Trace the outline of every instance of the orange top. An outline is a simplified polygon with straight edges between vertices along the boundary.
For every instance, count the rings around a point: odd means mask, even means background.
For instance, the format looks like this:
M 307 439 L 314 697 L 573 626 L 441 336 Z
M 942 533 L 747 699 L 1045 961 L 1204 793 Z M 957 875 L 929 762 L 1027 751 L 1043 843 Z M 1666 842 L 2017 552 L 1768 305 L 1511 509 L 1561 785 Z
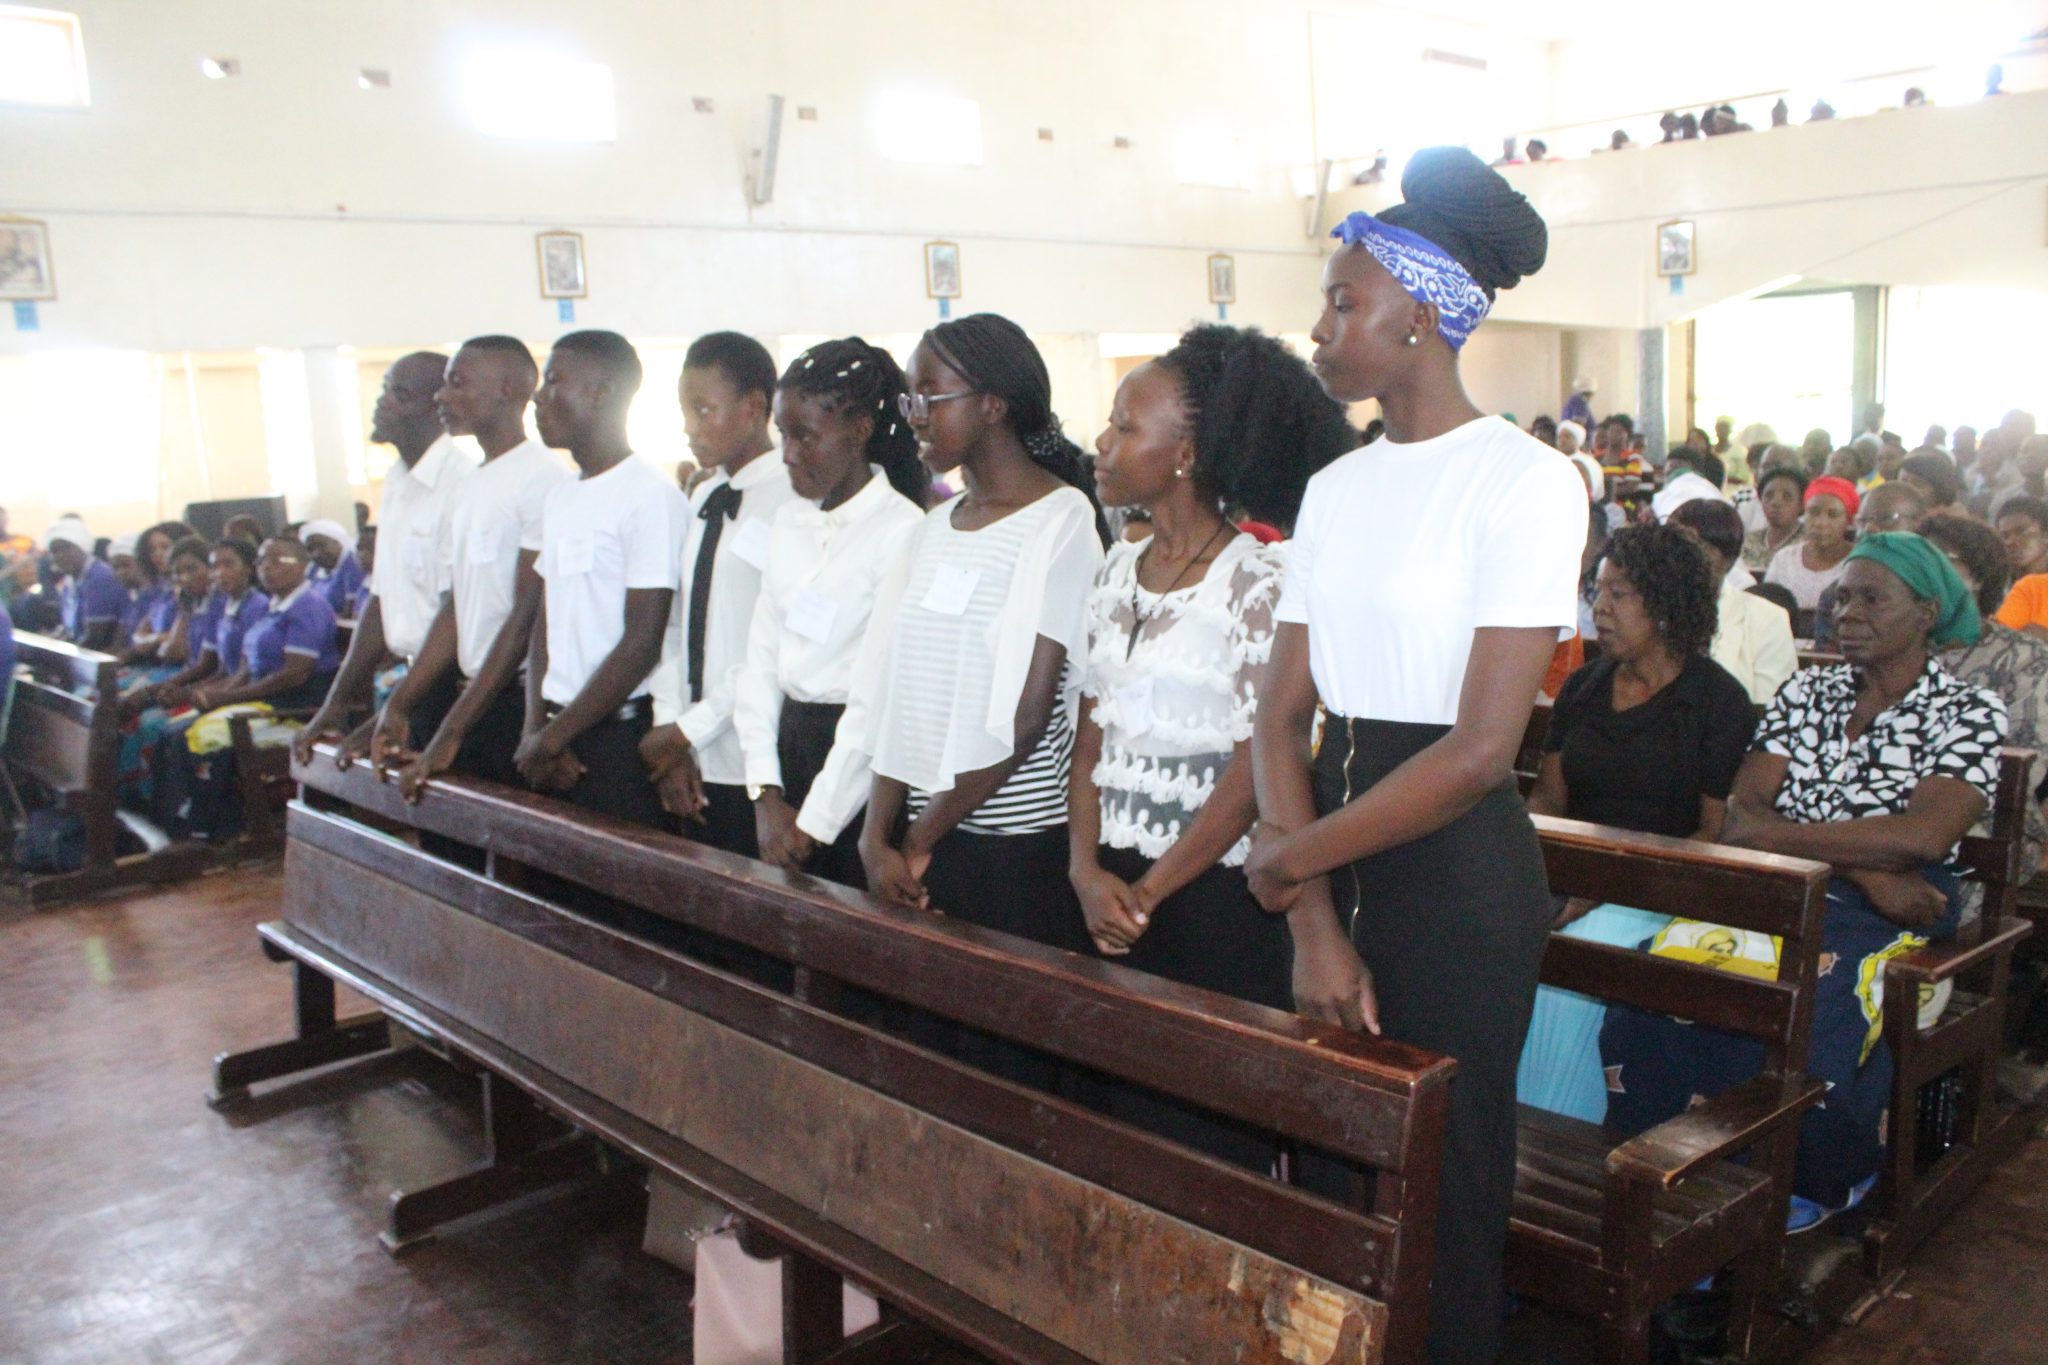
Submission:
M 1555 699 L 1567 678 L 1585 663 L 1584 640 L 1575 633 L 1571 638 L 1560 643 L 1556 647 L 1542 686 L 1543 695 Z
M 2048 574 L 2033 574 L 2019 578 L 1993 619 L 2013 629 L 2023 629 L 2030 625 L 2048 627 Z

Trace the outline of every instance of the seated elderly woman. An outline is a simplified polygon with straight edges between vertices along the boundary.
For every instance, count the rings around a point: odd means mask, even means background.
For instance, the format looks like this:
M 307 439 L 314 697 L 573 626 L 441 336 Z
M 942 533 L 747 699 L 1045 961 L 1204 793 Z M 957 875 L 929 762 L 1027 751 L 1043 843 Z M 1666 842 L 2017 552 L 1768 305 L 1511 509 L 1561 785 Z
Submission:
M 1838 638 L 1847 663 L 1797 673 L 1772 702 L 1734 785 L 1722 841 L 1832 865 L 1807 1072 L 1828 1084 L 1827 1096 L 1801 1121 L 1791 1226 L 1802 1229 L 1861 1199 L 1881 1160 L 1892 1070 L 1880 1027 L 1884 961 L 1954 932 L 1959 908 L 1956 844 L 1985 813 L 1994 795 L 2007 715 L 2001 699 L 1950 674 L 1938 652 L 1981 638 L 1979 606 L 1942 551 L 1915 533 L 1880 533 L 1858 543 L 1843 574 L 1837 609 Z M 1640 1132 L 1682 1111 L 1699 1095 L 1714 1094 L 1754 1075 L 1763 1062 L 1760 1042 L 1618 1006 L 1609 1011 L 1600 1042 L 1609 1082 L 1608 1123 L 1623 1132 Z M 1774 977 L 1777 945 L 1767 937 L 1679 919 L 1652 940 L 1651 951 L 1732 971 Z
M 240 817 L 232 749 L 225 748 L 225 731 L 223 709 L 256 707 L 265 711 L 313 706 L 323 699 L 341 660 L 334 611 L 308 578 L 311 557 L 299 541 L 280 537 L 263 542 L 257 560 L 257 575 L 268 599 L 263 613 L 245 630 L 234 672 L 191 689 L 190 703 L 199 714 L 193 724 L 165 734 L 159 741 L 155 803 L 158 820 L 173 836 L 228 837 L 239 831 Z
M 1668 523 L 1691 531 L 1700 539 L 1718 583 L 1717 626 L 1710 650 L 1711 657 L 1736 678 L 1756 705 L 1766 704 L 1798 667 L 1790 614 L 1780 604 L 1751 592 L 1757 581 L 1739 559 L 1743 540 L 1740 517 L 1733 507 L 1703 498 L 1680 506 Z
M 1714 839 L 1722 826 L 1724 804 L 1753 732 L 1754 710 L 1742 685 L 1710 657 L 1719 589 L 1712 564 L 1695 535 L 1672 526 L 1625 527 L 1610 540 L 1594 600 L 1594 618 L 1603 653 L 1565 682 L 1554 707 L 1538 779 L 1526 802 L 1532 813 L 1567 817 L 1672 837 Z M 1605 1007 L 1593 999 L 1545 987 L 1541 988 L 1517 1078 L 1522 1101 L 1597 1123 L 1607 1100 L 1596 1043 Z M 1667 919 L 1634 909 L 1574 900 L 1561 908 L 1557 923 L 1569 936 L 1633 947 L 1662 928 Z M 1734 522 L 1733 508 L 1712 504 Z

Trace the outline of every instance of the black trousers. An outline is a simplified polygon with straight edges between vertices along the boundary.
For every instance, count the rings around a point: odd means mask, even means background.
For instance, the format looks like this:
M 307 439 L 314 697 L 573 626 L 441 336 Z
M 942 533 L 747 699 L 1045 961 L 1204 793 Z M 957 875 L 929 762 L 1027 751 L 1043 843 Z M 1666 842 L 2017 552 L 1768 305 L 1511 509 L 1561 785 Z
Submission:
M 1216 865 L 1158 905 L 1145 932 L 1127 955 L 1103 959 L 1174 981 L 1292 1012 L 1291 943 L 1284 917 L 1265 912 L 1251 894 L 1242 869 Z M 1208 1154 L 1262 1172 L 1270 1171 L 1277 1150 L 1270 1136 L 1229 1119 L 1105 1075 L 1087 1074 L 1075 1082 L 1075 1097 L 1101 1111 Z M 1105 870 L 1129 883 L 1148 873 L 1153 861 L 1136 851 L 1100 847 L 1097 858 Z M 1090 940 L 1085 952 L 1101 957 Z
M 782 772 L 784 796 L 791 806 L 800 810 L 831 751 L 844 704 L 800 702 L 784 697 L 778 732 L 778 755 Z M 817 848 L 804 867 L 809 874 L 859 890 L 866 890 L 867 882 L 859 854 L 859 841 L 863 820 L 858 812 L 833 843 Z
M 516 676 L 494 696 L 465 739 L 454 760 L 452 770 L 463 775 L 506 785 L 518 786 L 522 784 L 513 761 L 523 737 L 525 712 L 525 687 L 522 679 Z M 458 685 L 465 692 L 474 682 L 464 677 Z M 452 694 L 447 707 L 451 709 L 455 701 Z
M 707 803 L 701 822 L 686 819 L 679 822 L 680 832 L 686 837 L 722 850 L 751 858 L 759 858 L 759 851 L 753 806 L 744 785 L 707 782 L 702 785 Z
M 1352 913 L 1352 941 L 1372 973 L 1385 1036 L 1447 1054 L 1459 1062 L 1452 1080 L 1435 1238 L 1436 1264 L 1430 1295 L 1429 1358 L 1433 1365 L 1489 1365 L 1500 1355 L 1505 1301 L 1503 1264 L 1516 1167 L 1516 1071 L 1533 1006 L 1551 916 L 1540 844 L 1511 781 L 1445 828 L 1336 871 L 1330 876 L 1340 915 Z M 1314 787 L 1318 813 L 1335 810 L 1446 733 L 1449 727 L 1330 716 L 1315 760 Z M 1314 1161 L 1303 1160 L 1303 1180 L 1341 1198 Z
M 561 798 L 579 807 L 667 832 L 674 829 L 638 751 L 639 742 L 651 729 L 651 702 L 641 696 L 586 730 L 572 741 L 570 748 L 586 772 Z
M 1056 947 L 1075 948 L 1079 934 L 1080 911 L 1067 874 L 1067 828 L 1063 825 L 1048 830 L 1016 835 L 993 835 L 954 830 L 936 844 L 924 881 L 933 907 L 964 921 Z M 987 1071 L 1044 1090 L 1060 1090 L 1065 1068 L 1054 1057 L 970 1027 L 924 1015 L 915 1015 L 908 1030 L 916 1040 Z

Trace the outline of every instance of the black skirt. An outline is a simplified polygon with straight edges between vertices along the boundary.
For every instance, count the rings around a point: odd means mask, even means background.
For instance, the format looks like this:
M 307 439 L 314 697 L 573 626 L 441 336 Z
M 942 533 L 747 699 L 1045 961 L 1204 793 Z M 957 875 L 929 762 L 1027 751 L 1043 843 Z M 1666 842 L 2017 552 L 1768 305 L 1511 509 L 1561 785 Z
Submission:
M 1126 955 L 1103 959 L 1177 982 L 1292 1012 L 1291 943 L 1284 916 L 1266 913 L 1252 896 L 1243 869 L 1215 865 L 1158 905 L 1145 931 Z M 1154 1091 L 1105 1075 L 1074 1068 L 1074 1097 L 1100 1111 L 1210 1155 L 1266 1174 L 1272 1168 L 1277 1146 L 1269 1134 Z M 1131 884 L 1146 874 L 1154 861 L 1133 850 L 1102 847 L 1097 852 L 1103 869 Z M 1078 931 L 1089 956 L 1101 956 L 1087 937 L 1084 916 Z
M 831 751 L 844 704 L 803 702 L 783 698 L 778 733 L 778 756 L 782 773 L 784 798 L 792 807 L 800 810 Z M 832 844 L 818 846 L 804 867 L 812 875 L 859 890 L 867 889 L 858 846 L 863 820 L 858 812 Z
M 1499 1355 L 1505 1298 L 1503 1262 L 1516 1167 L 1516 1070 L 1532 1009 L 1551 916 L 1542 855 L 1532 823 L 1511 778 L 1441 830 L 1339 869 L 1330 875 L 1339 913 L 1373 978 L 1385 1036 L 1451 1055 L 1460 1064 L 1451 1086 L 1436 1238 L 1437 1262 L 1431 1290 L 1430 1361 L 1492 1361 Z M 1318 813 L 1333 812 L 1449 732 L 1446 726 L 1344 718 L 1330 713 L 1314 763 L 1314 789 Z

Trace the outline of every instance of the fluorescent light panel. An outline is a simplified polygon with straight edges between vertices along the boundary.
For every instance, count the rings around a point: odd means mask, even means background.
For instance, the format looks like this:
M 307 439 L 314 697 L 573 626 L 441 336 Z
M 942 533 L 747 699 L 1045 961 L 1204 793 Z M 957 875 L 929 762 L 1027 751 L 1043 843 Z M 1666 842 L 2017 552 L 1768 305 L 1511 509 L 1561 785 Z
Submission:
M 983 159 L 981 112 L 977 101 L 960 97 L 900 91 L 882 94 L 876 109 L 877 148 L 885 158 L 898 161 L 952 165 L 980 165 Z
M 615 142 L 617 129 L 613 74 L 610 66 L 536 51 L 498 51 L 472 54 L 463 64 L 459 77 L 458 100 L 473 126 L 488 136 L 537 141 L 574 142 Z

